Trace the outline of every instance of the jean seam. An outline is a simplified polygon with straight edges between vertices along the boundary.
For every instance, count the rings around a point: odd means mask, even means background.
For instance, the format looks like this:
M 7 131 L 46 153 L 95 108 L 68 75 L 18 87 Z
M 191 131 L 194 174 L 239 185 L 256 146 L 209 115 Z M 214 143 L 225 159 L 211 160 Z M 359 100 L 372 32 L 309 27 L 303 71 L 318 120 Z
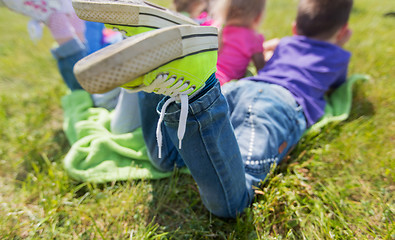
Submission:
M 259 92 L 258 90 L 258 94 L 256 94 L 251 103 L 248 107 L 246 117 L 244 121 L 243 120 L 243 124 L 246 124 L 250 126 L 249 128 L 251 132 L 250 131 L 251 136 L 249 140 L 249 149 L 251 148 L 251 152 L 250 149 L 248 152 L 246 161 L 252 160 L 251 159 L 256 138 L 255 133 L 256 119 L 256 115 L 254 110 L 257 102 L 258 96 L 263 92 Z
M 274 155 L 271 157 L 267 159 L 251 159 L 254 147 L 256 147 L 255 145 L 256 141 L 255 130 L 256 122 L 254 118 L 256 118 L 256 115 L 254 109 L 256 109 L 256 106 L 257 100 L 263 93 L 263 91 L 258 91 L 251 102 L 251 104 L 249 105 L 242 124 L 248 127 L 249 131 L 250 130 L 249 147 L 251 150 L 248 150 L 244 164 L 246 168 L 248 171 L 247 172 L 251 174 L 255 174 L 259 175 L 265 173 L 267 169 L 265 162 L 269 161 L 270 162 L 268 159 L 272 159 L 274 161 L 271 161 L 270 166 L 274 163 L 278 156 Z M 248 166 L 252 164 L 246 164 L 250 162 L 255 162 L 257 161 L 260 163 L 256 164 L 260 167 L 257 169 Z
M 200 123 L 196 117 L 194 113 L 193 115 L 194 119 L 197 123 L 199 127 L 199 135 L 202 140 L 203 144 L 204 143 L 206 155 L 209 156 L 210 162 L 215 170 L 216 173 L 218 178 L 220 181 L 222 190 L 223 190 L 226 201 L 227 211 L 229 215 L 232 215 L 231 211 L 232 207 L 228 205 L 230 204 L 228 193 L 226 190 L 225 185 L 222 178 L 221 178 L 219 173 L 217 167 L 216 168 L 214 163 L 213 165 L 213 160 L 211 156 L 207 150 L 208 149 L 208 145 L 203 137 L 201 129 L 202 129 L 202 127 Z M 206 108 L 206 109 L 210 108 L 219 98 L 219 96 Z

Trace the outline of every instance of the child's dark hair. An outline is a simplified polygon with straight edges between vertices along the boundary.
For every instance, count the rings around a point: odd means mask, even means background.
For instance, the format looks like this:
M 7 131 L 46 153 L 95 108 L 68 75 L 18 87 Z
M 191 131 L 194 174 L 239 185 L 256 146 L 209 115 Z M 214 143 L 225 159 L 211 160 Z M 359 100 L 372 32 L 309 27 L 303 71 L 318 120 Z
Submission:
M 219 25 L 225 24 L 230 21 L 235 19 L 240 20 L 246 25 L 250 24 L 254 21 L 256 17 L 263 13 L 265 6 L 266 0 L 217 0 L 213 7 L 213 14 L 216 21 Z
M 207 0 L 173 0 L 173 2 L 175 6 L 177 12 L 190 12 L 194 4 L 201 3 L 206 3 L 209 1 Z
M 255 18 L 262 13 L 265 7 L 265 0 L 228 0 L 228 4 L 226 10 L 225 21 L 232 19 L 237 19 L 250 18 L 251 22 Z
M 303 35 L 309 37 L 314 37 L 323 39 L 327 39 L 331 37 L 343 26 L 347 24 L 353 4 L 353 0 L 300 0 L 298 7 L 298 12 L 296 20 L 296 25 L 297 31 L 299 35 Z

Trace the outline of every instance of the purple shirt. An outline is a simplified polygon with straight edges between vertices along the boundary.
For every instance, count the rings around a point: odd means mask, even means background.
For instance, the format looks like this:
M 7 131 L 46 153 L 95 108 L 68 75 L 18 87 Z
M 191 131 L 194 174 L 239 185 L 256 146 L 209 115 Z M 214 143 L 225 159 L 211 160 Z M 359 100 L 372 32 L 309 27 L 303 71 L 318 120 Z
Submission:
M 348 64 L 351 54 L 340 47 L 331 43 L 315 40 L 302 36 L 295 36 L 291 37 L 286 37 L 281 40 L 275 51 L 273 56 L 266 64 L 264 68 L 259 71 L 257 76 L 246 78 L 251 80 L 268 82 L 282 86 L 290 91 L 294 96 L 297 102 L 302 106 L 309 126 L 315 123 L 324 113 L 325 105 L 324 94 L 331 88 L 335 88 L 342 84 L 346 80 Z

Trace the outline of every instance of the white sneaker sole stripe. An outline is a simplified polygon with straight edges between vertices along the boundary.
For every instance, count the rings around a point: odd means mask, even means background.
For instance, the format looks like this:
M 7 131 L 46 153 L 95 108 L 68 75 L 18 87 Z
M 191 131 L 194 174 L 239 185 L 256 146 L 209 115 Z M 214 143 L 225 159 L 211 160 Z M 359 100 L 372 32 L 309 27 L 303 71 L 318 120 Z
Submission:
M 137 26 L 146 26 L 154 28 L 160 28 L 169 26 L 186 24 L 197 25 L 193 20 L 180 14 L 172 12 L 164 8 L 162 8 L 146 2 L 142 2 L 141 4 L 104 0 L 98 0 L 94 1 L 88 0 L 73 0 L 73 6 L 77 15 L 84 20 L 118 25 Z

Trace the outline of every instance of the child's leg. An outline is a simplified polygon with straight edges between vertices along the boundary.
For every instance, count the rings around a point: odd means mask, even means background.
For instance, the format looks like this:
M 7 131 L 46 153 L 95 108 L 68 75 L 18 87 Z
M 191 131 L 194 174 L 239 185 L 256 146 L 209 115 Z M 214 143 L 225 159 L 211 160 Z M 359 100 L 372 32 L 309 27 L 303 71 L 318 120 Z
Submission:
M 78 90 L 82 88 L 75 77 L 73 72 L 73 68 L 76 62 L 83 58 L 87 55 L 87 50 L 85 44 L 78 39 L 79 38 L 74 38 L 64 43 L 58 47 L 51 50 L 52 54 L 57 61 L 58 67 L 63 79 L 70 90 Z
M 85 29 L 84 22 L 78 18 L 74 13 L 72 15 L 60 12 L 55 12 L 49 17 L 47 25 L 51 32 L 54 38 L 58 43 L 60 47 L 50 50 L 57 61 L 59 70 L 66 84 L 71 90 L 75 90 L 82 89 L 75 77 L 73 73 L 73 67 L 76 62 L 86 56 L 87 52 L 85 44 L 85 40 L 83 33 Z M 73 15 L 75 17 L 70 17 Z M 82 33 L 82 37 L 80 36 Z
M 114 110 L 118 103 L 119 97 L 121 93 L 122 88 L 116 88 L 112 90 L 102 94 L 92 94 L 91 97 L 93 101 L 93 106 L 95 107 L 99 107 L 104 108 L 110 111 L 113 110 Z
M 85 24 L 86 27 L 85 36 L 87 42 L 88 48 L 88 54 L 90 54 L 99 50 L 104 47 L 103 46 L 103 30 L 105 27 L 103 23 L 94 22 L 86 21 Z
M 189 104 L 189 111 L 185 136 L 182 142 L 182 148 L 178 150 L 181 156 L 198 185 L 203 202 L 210 212 L 221 217 L 235 217 L 251 204 L 254 197 L 254 192 L 251 185 L 246 180 L 244 167 L 237 142 L 229 118 L 229 112 L 227 102 L 221 93 L 219 84 L 217 81 L 214 86 L 205 90 L 204 95 Z M 165 119 L 165 129 L 173 143 L 178 145 L 178 139 L 177 134 L 179 123 L 180 105 L 175 103 L 169 106 L 166 112 Z M 164 105 L 162 100 L 159 106 Z
M 225 217 L 233 217 L 240 213 L 252 202 L 254 194 L 253 187 L 258 185 L 265 178 L 273 163 L 279 163 L 290 149 L 298 142 L 306 127 L 306 122 L 301 108 L 290 93 L 281 87 L 261 82 L 241 81 L 225 90 L 228 101 L 221 95 L 218 86 L 209 89 L 203 96 L 189 104 L 190 113 L 188 117 L 186 134 L 182 143 L 182 149 L 177 149 L 198 185 L 205 206 L 215 215 Z M 179 104 L 172 104 L 167 109 L 165 119 L 165 132 L 170 138 L 174 144 L 179 144 L 177 135 L 179 120 L 180 108 Z M 156 149 L 155 134 L 144 131 L 152 142 L 152 146 Z M 159 111 L 163 104 L 163 100 L 159 105 Z M 147 110 L 154 108 L 150 105 Z M 150 101 L 146 104 L 152 103 L 156 101 Z M 157 127 L 151 127 L 153 131 Z
M 69 21 L 73 27 L 75 32 L 76 32 L 77 37 L 83 42 L 87 41 L 86 40 L 85 35 L 86 27 L 85 22 L 78 17 L 74 12 L 68 14 L 69 20 Z
M 116 106 L 114 110 L 114 115 L 111 122 L 111 132 L 115 134 L 121 134 L 131 132 L 137 128 L 141 126 L 140 113 L 138 101 L 138 93 L 128 93 L 125 89 L 121 89 L 121 90 Z
M 255 81 L 242 80 L 237 82 L 227 84 L 223 86 L 223 90 L 229 105 L 232 110 L 231 115 L 231 120 L 239 146 L 248 177 L 252 182 L 253 185 L 258 185 L 260 181 L 264 179 L 269 172 L 271 167 L 274 163 L 279 164 L 289 151 L 299 140 L 303 134 L 306 128 L 306 121 L 303 112 L 302 107 L 297 104 L 292 94 L 286 89 L 279 86 L 263 82 Z
M 78 38 L 81 42 L 85 42 L 84 32 L 85 30 L 85 23 L 80 19 L 73 13 L 68 14 L 60 12 L 55 12 L 49 17 L 47 25 L 50 30 L 53 37 L 59 45 L 69 41 L 74 38 Z
M 253 189 L 246 181 L 244 168 L 240 153 L 229 118 L 228 105 L 220 90 L 218 82 L 215 78 L 215 71 L 218 41 L 216 28 L 180 25 L 156 30 L 127 39 L 103 49 L 79 62 L 75 68 L 76 75 L 86 90 L 92 93 L 101 93 L 118 86 L 138 91 L 155 92 L 159 95 L 144 93 L 140 94 L 140 104 L 144 137 L 153 162 L 162 169 L 172 168 L 179 158 L 178 151 L 198 185 L 205 206 L 214 214 L 223 217 L 234 217 L 243 211 L 253 200 Z M 161 112 L 159 120 L 164 119 L 165 128 L 157 130 L 158 116 L 155 107 L 161 98 L 161 94 L 168 96 L 158 107 Z M 163 162 L 158 157 L 158 146 L 162 146 Z M 157 132 L 158 142 L 154 139 Z
M 143 133 L 144 138 L 151 161 L 154 165 L 158 169 L 162 171 L 172 171 L 176 167 L 180 168 L 185 166 L 185 164 L 181 158 L 176 148 L 169 138 L 166 130 L 162 128 L 163 138 L 162 157 L 160 158 L 157 156 L 159 151 L 156 139 L 156 134 L 157 124 L 159 117 L 157 110 L 157 106 L 160 101 L 165 96 L 152 93 L 139 92 L 139 99 L 141 122 Z

